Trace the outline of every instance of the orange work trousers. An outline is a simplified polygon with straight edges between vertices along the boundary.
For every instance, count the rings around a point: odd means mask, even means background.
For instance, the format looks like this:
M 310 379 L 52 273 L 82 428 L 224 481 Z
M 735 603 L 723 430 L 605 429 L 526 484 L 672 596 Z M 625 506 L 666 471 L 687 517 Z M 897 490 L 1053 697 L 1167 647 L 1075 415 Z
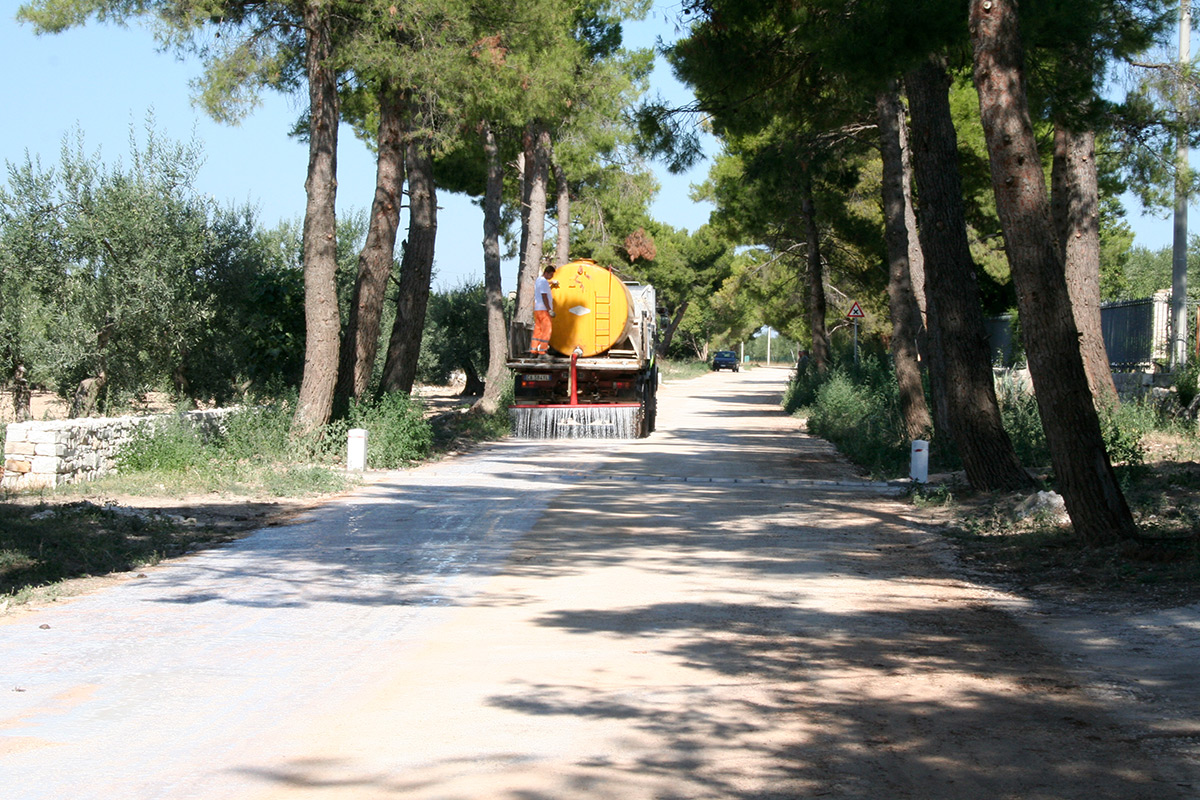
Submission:
M 548 310 L 534 310 L 534 327 L 531 340 L 531 352 L 535 354 L 548 353 L 552 327 L 552 319 Z

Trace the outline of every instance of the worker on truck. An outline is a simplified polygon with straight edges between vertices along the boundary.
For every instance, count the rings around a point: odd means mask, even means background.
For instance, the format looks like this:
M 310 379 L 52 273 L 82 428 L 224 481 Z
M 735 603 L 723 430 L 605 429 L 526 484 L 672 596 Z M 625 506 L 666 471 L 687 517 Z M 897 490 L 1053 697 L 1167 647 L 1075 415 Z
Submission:
M 549 345 L 552 329 L 552 319 L 555 315 L 551 290 L 553 276 L 556 270 L 554 266 L 545 266 L 542 275 L 535 281 L 534 306 L 534 327 L 531 340 L 531 354 L 539 358 L 549 358 Z

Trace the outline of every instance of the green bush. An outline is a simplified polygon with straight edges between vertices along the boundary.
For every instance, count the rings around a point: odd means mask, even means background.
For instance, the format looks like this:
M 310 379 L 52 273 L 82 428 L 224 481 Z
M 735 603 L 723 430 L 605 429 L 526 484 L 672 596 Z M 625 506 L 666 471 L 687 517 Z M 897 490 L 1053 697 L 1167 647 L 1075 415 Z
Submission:
M 852 461 L 875 475 L 888 476 L 905 474 L 909 452 L 905 439 L 899 405 L 898 390 L 894 377 L 886 367 L 872 356 L 857 365 L 840 366 L 830 371 L 816 390 L 814 400 L 809 406 L 808 427 L 810 432 L 831 442 Z
M 808 420 L 810 430 L 825 438 L 836 440 L 845 438 L 855 430 L 864 419 L 872 415 L 869 396 L 859 386 L 855 385 L 845 372 L 837 370 L 817 389 Z
M 1185 366 L 1173 375 L 1172 386 L 1176 392 L 1176 397 L 1181 407 L 1187 409 L 1200 390 L 1200 359 L 1189 359 Z
M 223 419 L 216 441 L 222 454 L 234 463 L 265 464 L 285 462 L 295 464 L 337 464 L 342 462 L 348 424 L 345 420 L 333 420 L 323 428 L 307 434 L 298 434 L 292 427 L 295 404 L 294 397 L 240 409 Z
M 789 413 L 806 412 L 810 432 L 833 443 L 847 458 L 875 474 L 894 476 L 907 472 L 909 443 L 905 439 L 895 376 L 886 363 L 870 355 L 855 365 L 845 358 L 834 358 L 834 366 L 822 376 L 810 367 L 800 369 L 789 384 L 782 403 Z M 1145 461 L 1145 437 L 1153 431 L 1170 431 L 1182 427 L 1178 420 L 1162 414 L 1149 402 L 1127 401 L 1113 406 L 1099 409 L 1101 428 L 1112 463 L 1135 469 Z M 1003 425 L 1022 464 L 1034 467 L 1048 466 L 1051 461 L 1037 403 L 1030 390 L 1009 375 L 998 380 L 996 390 Z M 937 456 L 939 470 L 959 468 L 952 441 L 933 441 L 930 452 Z M 1187 427 L 1188 434 L 1194 437 L 1194 427 Z
M 827 377 L 818 373 L 809 359 L 805 359 L 792 378 L 784 394 L 783 405 L 786 413 L 793 414 L 802 409 L 810 408 L 816 401 L 818 391 Z
M 154 423 L 139 426 L 127 444 L 121 448 L 115 458 L 119 470 L 126 471 L 176 473 L 193 472 L 207 470 L 218 453 L 216 449 L 204 441 L 196 427 L 183 418 L 174 416 Z
M 997 392 L 1003 423 L 1021 463 L 1030 466 L 1045 466 L 1052 463 L 1035 396 L 1010 377 L 1006 377 L 997 382 Z M 1159 425 L 1156 411 L 1140 401 L 1127 401 L 1119 404 L 1098 407 L 1101 430 L 1110 459 L 1113 463 L 1136 467 L 1144 462 L 1143 438 Z
M 1143 442 L 1145 436 L 1156 428 L 1158 420 L 1156 411 L 1141 402 L 1135 401 L 1129 401 L 1115 405 L 1104 406 L 1098 409 L 1102 431 L 1110 460 L 1114 464 L 1120 464 L 1135 468 L 1141 466 L 1145 460 L 1145 449 Z
M 265 463 L 287 458 L 293 449 L 291 437 L 292 407 L 283 401 L 265 405 L 244 407 L 230 414 L 222 421 L 219 439 L 221 449 L 227 457 L 235 461 L 247 461 L 251 463 Z
M 393 469 L 424 458 L 431 452 L 433 441 L 432 429 L 424 417 L 422 406 L 405 393 L 389 393 L 377 401 L 354 403 L 350 410 L 348 423 L 350 428 L 362 428 L 368 431 L 367 466 L 373 469 Z
M 996 383 L 996 392 L 1002 423 L 1009 437 L 1020 463 L 1027 466 L 1047 466 L 1051 461 L 1036 399 L 1032 392 L 1007 373 Z

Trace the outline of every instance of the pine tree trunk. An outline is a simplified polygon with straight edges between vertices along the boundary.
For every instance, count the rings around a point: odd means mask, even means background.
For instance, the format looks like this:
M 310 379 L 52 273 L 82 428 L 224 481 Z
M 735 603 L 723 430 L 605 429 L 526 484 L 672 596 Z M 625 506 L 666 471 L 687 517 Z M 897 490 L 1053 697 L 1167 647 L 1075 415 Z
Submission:
M 396 316 L 390 337 L 380 392 L 411 393 L 416 377 L 421 342 L 430 292 L 437 226 L 436 194 L 431 153 L 424 142 L 409 142 L 406 153 L 410 200 L 410 228 L 403 255 L 397 297 Z
M 489 361 L 484 391 L 477 405 L 488 414 L 498 410 L 506 375 L 507 338 L 503 307 L 502 277 L 499 238 L 503 181 L 503 171 L 495 135 L 490 126 L 485 125 L 483 133 L 487 176 L 484 203 L 484 277 L 489 354 Z
M 479 375 L 474 364 L 468 359 L 460 364 L 465 376 L 464 387 L 460 395 L 466 397 L 479 397 L 484 389 L 484 381 Z
M 339 109 L 336 72 L 331 62 L 333 47 L 330 3 L 313 0 L 304 5 L 304 21 L 306 33 L 306 64 L 310 105 L 309 160 L 306 187 L 307 197 L 303 237 L 306 336 L 304 369 L 293 426 L 301 433 L 311 432 L 325 425 L 330 419 L 337 380 L 340 318 L 336 289 L 336 164 Z
M 909 271 L 913 295 L 919 310 L 917 333 L 917 347 L 924 365 L 930 388 L 929 399 L 934 429 L 947 431 L 946 444 L 953 448 L 946 392 L 943 385 L 945 372 L 943 355 L 940 348 L 928 333 L 928 324 L 925 260 L 921 246 L 912 189 L 915 183 L 911 154 L 911 141 L 906 121 L 902 116 L 900 130 L 902 141 L 903 188 L 905 202 L 904 217 L 908 243 Z
M 516 320 L 532 326 L 534 284 L 541 269 L 545 231 L 549 169 L 550 134 L 543 125 L 530 125 L 525 132 L 525 181 L 527 189 L 527 216 L 523 233 L 524 247 L 520 273 L 518 277 Z
M 669 350 L 674 336 L 690 304 L 690 300 L 685 300 L 683 304 L 678 307 L 665 330 L 661 332 L 661 337 L 657 352 L 661 356 L 665 357 Z
M 1046 188 L 1026 101 L 1016 4 L 1011 0 L 970 0 L 970 20 L 974 57 L 974 74 L 997 205 L 1015 287 L 1031 376 L 1059 488 L 1078 537 L 1096 543 L 1135 536 L 1137 529 L 1109 462 L 1079 349 L 1079 338 L 1053 228 Z
M 984 327 L 975 272 L 968 245 L 956 140 L 949 104 L 949 78 L 943 65 L 930 59 L 906 76 L 912 122 L 914 170 L 919 198 L 920 245 L 925 256 L 927 328 L 931 349 L 941 361 L 942 379 L 935 386 L 945 393 L 946 420 L 971 486 L 982 490 L 1009 490 L 1032 487 L 1032 480 L 1021 466 L 1002 423 L 995 392 L 988 341 Z
M 891 353 L 899 390 L 900 401 L 907 440 L 928 439 L 932 428 L 932 422 L 925 398 L 917 350 L 917 332 L 920 328 L 920 312 L 913 291 L 909 269 L 909 247 L 905 216 L 903 153 L 906 142 L 902 131 L 904 127 L 904 111 L 895 81 L 889 90 L 877 96 L 878 121 L 881 137 L 882 173 L 882 201 L 885 225 L 885 241 L 889 263 L 888 297 L 892 321 Z
M 395 260 L 395 246 L 404 185 L 405 141 L 407 108 L 404 95 L 386 83 L 380 92 L 380 119 L 377 143 L 377 177 L 366 240 L 358 260 L 358 271 L 342 342 L 336 403 L 337 411 L 344 412 L 351 399 L 360 399 L 365 395 L 372 375 L 379 343 L 382 311 L 388 283 Z
M 555 163 L 553 167 L 556 189 L 556 208 L 557 230 L 555 263 L 558 267 L 570 262 L 570 190 L 565 173 L 561 166 Z
M 904 220 L 908 249 L 909 272 L 912 290 L 918 309 L 918 349 L 922 347 L 925 334 L 926 300 L 924 255 L 920 245 L 916 209 L 913 199 L 912 190 L 915 180 L 912 167 L 911 148 L 911 140 L 906 119 L 902 113 L 899 119 L 899 132 L 901 136 L 902 184 L 904 199 Z
M 801 214 L 806 231 L 807 257 L 808 319 L 812 341 L 811 356 L 814 368 L 821 374 L 828 369 L 830 353 L 829 339 L 826 327 L 826 313 L 827 307 L 824 286 L 824 276 L 820 248 L 819 229 L 817 224 L 815 206 L 813 197 L 811 175 L 807 170 L 803 170 L 801 180 Z
M 1091 394 L 1099 407 L 1117 402 L 1117 394 L 1103 338 L 1101 321 L 1099 212 L 1098 177 L 1095 159 L 1095 137 L 1092 131 L 1076 133 L 1058 124 L 1055 129 L 1051 208 L 1074 318 L 1081 337 L 1080 346 Z
M 526 149 L 531 146 L 529 142 L 530 131 L 527 127 L 522 136 L 522 150 L 518 153 L 515 163 L 518 184 L 521 193 L 520 210 L 520 233 L 518 247 L 518 266 L 516 302 L 513 312 L 515 321 L 519 321 L 516 312 L 521 302 L 521 294 L 520 287 L 526 283 L 527 269 L 525 259 L 528 247 L 530 196 L 529 166 Z M 530 292 L 537 276 L 529 279 Z M 528 324 L 532 326 L 531 320 Z

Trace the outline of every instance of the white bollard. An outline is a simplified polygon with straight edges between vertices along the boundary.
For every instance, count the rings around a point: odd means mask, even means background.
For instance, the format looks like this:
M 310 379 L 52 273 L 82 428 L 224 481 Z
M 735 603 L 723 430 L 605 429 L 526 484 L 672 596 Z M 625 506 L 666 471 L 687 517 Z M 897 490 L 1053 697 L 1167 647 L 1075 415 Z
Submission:
M 912 444 L 910 464 L 910 477 L 914 482 L 921 483 L 926 483 L 928 479 L 929 442 L 922 440 L 914 440 Z
M 351 471 L 363 471 L 366 466 L 367 440 L 368 432 L 364 429 L 352 429 L 348 431 L 347 469 Z

